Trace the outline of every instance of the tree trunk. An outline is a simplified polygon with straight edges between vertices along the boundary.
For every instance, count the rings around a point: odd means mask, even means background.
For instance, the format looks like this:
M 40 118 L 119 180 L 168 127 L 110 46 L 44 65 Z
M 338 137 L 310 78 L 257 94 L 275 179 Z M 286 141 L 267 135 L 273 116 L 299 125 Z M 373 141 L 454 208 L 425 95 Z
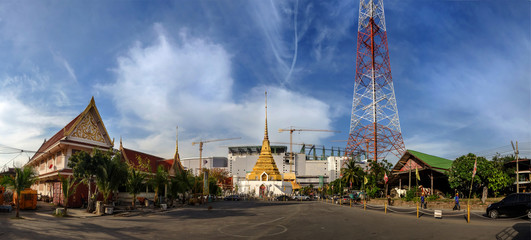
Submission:
M 484 186 L 483 189 L 482 198 L 481 200 L 484 205 L 487 199 L 488 191 L 488 190 L 487 186 Z
M 16 209 L 17 207 L 16 214 L 16 218 L 19 218 L 20 201 L 21 197 L 20 195 L 20 191 L 18 191 L 17 194 Z
M 155 191 L 154 201 L 154 205 L 157 206 L 158 204 L 158 191 L 159 193 L 158 189 L 158 187 Z
M 87 204 L 87 212 L 92 212 L 91 209 L 91 203 L 92 201 L 91 202 L 92 197 L 91 192 L 92 194 L 91 189 L 91 185 L 92 181 L 93 180 L 89 179 L 88 184 Z
M 64 209 L 64 215 L 65 217 L 69 215 L 67 214 L 68 202 L 68 198 L 65 202 Z
M 136 195 L 137 194 L 133 194 L 132 205 L 132 209 L 135 209 Z

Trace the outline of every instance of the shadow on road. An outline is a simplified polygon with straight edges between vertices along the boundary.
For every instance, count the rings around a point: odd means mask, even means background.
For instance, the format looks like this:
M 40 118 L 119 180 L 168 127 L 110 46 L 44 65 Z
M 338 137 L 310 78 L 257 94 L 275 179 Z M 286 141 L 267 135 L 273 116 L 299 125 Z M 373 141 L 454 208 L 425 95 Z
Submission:
M 528 240 L 531 239 L 531 222 L 529 223 L 519 223 L 515 224 L 511 227 L 509 227 L 500 232 L 500 233 L 496 234 L 496 238 L 499 239 L 513 239 L 517 240 L 522 239 Z

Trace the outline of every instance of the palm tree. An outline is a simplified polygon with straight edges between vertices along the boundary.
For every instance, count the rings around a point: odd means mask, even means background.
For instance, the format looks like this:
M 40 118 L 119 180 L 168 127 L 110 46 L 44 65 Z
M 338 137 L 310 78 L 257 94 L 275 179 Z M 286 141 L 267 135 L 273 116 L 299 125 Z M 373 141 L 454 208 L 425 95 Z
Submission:
M 60 179 L 62 187 L 62 191 L 64 199 L 64 216 L 68 216 L 67 211 L 69 199 L 76 192 L 77 186 L 79 183 L 77 178 L 71 177 L 64 177 L 60 176 Z
M 4 177 L 2 181 L 3 185 L 7 186 L 15 191 L 17 195 L 16 208 L 16 218 L 19 218 L 19 212 L 21 197 L 21 191 L 25 189 L 30 187 L 37 180 L 36 175 L 32 167 L 27 166 L 22 169 L 18 168 L 15 168 L 15 177 Z
M 346 168 L 342 168 L 341 170 L 343 175 L 342 180 L 346 183 L 350 183 L 356 186 L 361 182 L 365 173 L 361 167 L 356 165 L 355 166 L 355 161 L 351 160 L 346 164 Z
M 107 204 L 109 196 L 112 192 L 117 190 L 122 183 L 127 180 L 127 176 L 128 172 L 126 164 L 120 160 L 119 153 L 112 158 L 106 161 L 100 166 L 100 170 L 97 177 L 96 182 L 98 188 L 103 194 L 104 199 L 104 203 Z
M 131 168 L 131 169 L 128 176 L 126 186 L 129 193 L 133 195 L 132 207 L 135 208 L 135 203 L 137 194 L 141 192 L 144 188 L 143 183 L 146 177 L 146 175 L 142 173 L 141 172 Z
M 150 182 L 153 187 L 155 191 L 155 196 L 154 203 L 159 204 L 158 200 L 160 191 L 168 182 L 168 178 L 169 176 L 167 172 L 162 165 L 159 165 L 157 171 L 153 177 Z

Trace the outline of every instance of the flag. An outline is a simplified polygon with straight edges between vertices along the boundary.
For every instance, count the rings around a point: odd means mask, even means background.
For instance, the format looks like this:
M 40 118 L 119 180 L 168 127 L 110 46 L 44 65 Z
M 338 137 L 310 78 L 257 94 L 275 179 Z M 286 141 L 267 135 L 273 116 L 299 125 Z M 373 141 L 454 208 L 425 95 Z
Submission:
M 364 180 L 364 184 L 367 184 L 368 180 L 365 175 Z
M 385 172 L 384 176 L 384 180 L 386 184 L 388 182 L 388 178 Z
M 477 166 L 477 157 L 475 160 L 473 171 L 472 178 L 474 178 L 475 174 L 476 176 Z
M 420 176 L 418 170 L 418 168 L 416 168 L 416 176 L 417 180 L 420 180 Z

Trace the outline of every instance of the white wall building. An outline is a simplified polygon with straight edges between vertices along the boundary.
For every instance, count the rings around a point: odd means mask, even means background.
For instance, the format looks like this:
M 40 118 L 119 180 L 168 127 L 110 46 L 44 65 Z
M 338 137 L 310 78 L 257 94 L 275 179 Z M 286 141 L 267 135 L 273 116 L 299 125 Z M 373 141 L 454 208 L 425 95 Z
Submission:
M 210 156 L 212 157 L 202 157 L 203 163 L 201 167 L 204 168 L 210 169 L 217 168 L 226 169 L 224 170 L 229 171 L 228 164 L 228 159 L 225 157 L 214 157 Z M 186 170 L 192 170 L 193 174 L 197 176 L 200 172 L 199 163 L 199 157 L 194 157 L 192 158 L 182 158 L 180 159 L 181 163 Z

